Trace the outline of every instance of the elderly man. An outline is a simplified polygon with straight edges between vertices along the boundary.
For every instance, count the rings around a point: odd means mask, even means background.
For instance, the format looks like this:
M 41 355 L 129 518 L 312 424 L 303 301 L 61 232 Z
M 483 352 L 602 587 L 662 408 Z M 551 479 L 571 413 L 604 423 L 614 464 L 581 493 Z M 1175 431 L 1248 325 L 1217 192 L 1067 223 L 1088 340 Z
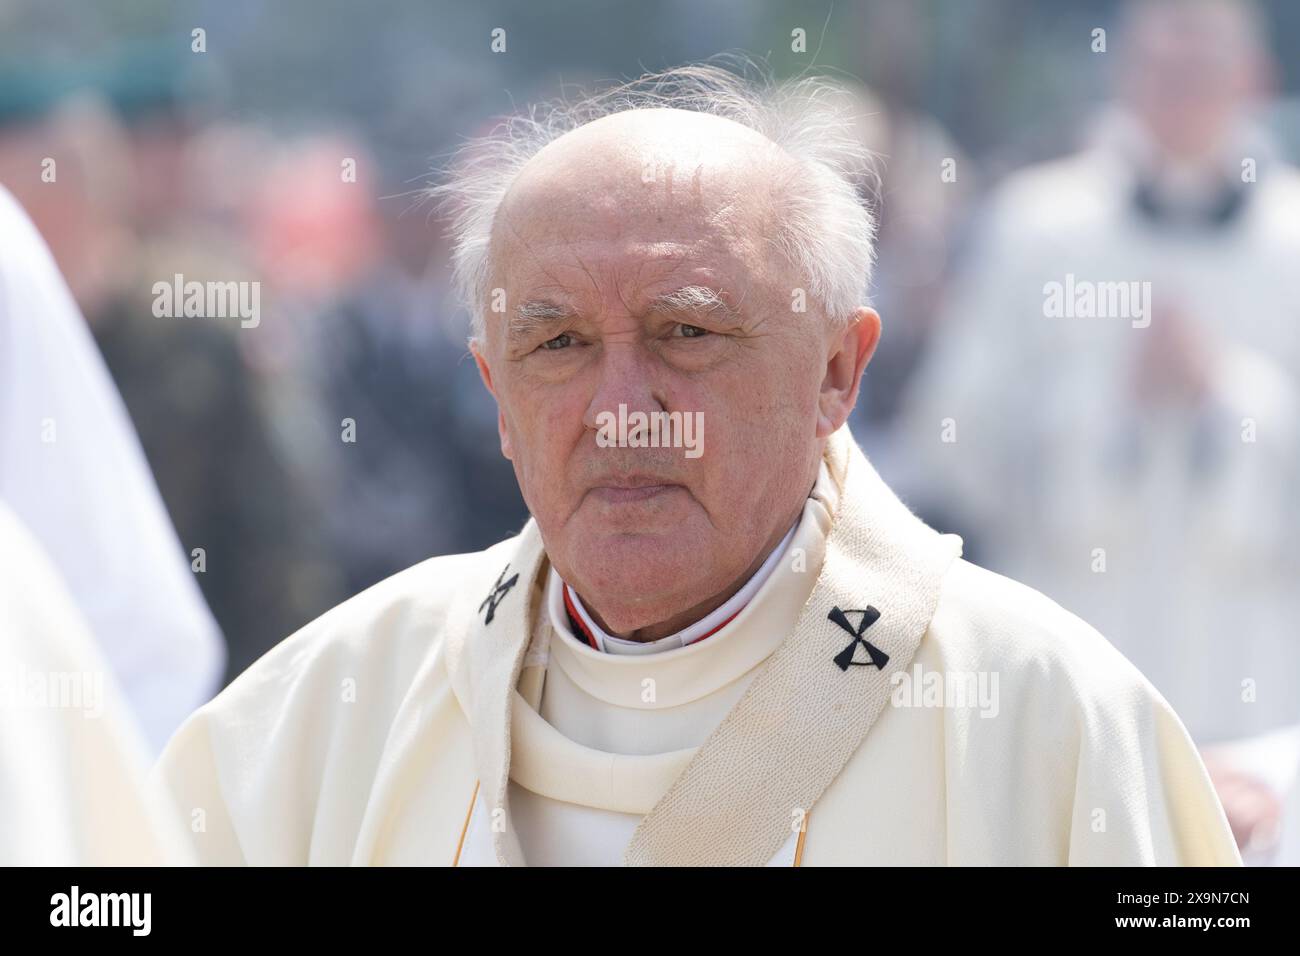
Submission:
M 831 89 L 815 79 L 761 90 L 713 67 L 682 69 L 509 123 L 471 149 L 439 193 L 456 208 L 456 272 L 475 320 L 474 357 L 499 407 L 499 437 L 533 517 L 519 535 L 477 554 L 435 558 L 394 576 L 323 616 L 270 652 L 176 733 L 156 770 L 192 826 L 198 854 L 208 863 L 525 865 L 1236 864 L 1240 860 L 1202 764 L 1176 715 L 1139 673 L 1093 630 L 1036 592 L 960 560 L 960 541 L 921 524 L 882 482 L 844 427 L 881 328 L 865 301 L 873 222 L 852 184 L 863 155 Z

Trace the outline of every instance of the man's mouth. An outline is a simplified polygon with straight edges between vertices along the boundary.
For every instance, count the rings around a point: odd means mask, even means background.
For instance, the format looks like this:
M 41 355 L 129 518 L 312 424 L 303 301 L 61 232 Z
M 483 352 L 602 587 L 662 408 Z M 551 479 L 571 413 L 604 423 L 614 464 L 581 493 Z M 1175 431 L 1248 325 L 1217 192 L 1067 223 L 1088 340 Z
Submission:
M 597 501 L 606 504 L 625 504 L 646 501 L 683 489 L 681 485 L 650 476 L 623 476 L 604 479 L 589 489 L 588 494 Z

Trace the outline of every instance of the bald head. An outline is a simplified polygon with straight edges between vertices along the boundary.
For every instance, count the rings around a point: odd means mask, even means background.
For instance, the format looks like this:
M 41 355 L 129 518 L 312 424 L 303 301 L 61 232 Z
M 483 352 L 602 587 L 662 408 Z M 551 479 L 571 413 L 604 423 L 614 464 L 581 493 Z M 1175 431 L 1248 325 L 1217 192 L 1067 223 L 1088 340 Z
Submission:
M 563 135 L 546 146 L 523 167 L 508 191 L 506 202 L 534 197 L 540 189 L 556 199 L 563 196 L 583 204 L 596 200 L 631 203 L 633 207 L 675 205 L 699 206 L 706 198 L 720 200 L 759 190 L 765 199 L 771 192 L 771 181 L 778 171 L 789 169 L 791 161 L 784 151 L 761 133 L 728 119 L 680 109 L 627 110 L 597 120 Z
M 563 216 L 568 223 L 617 232 L 617 216 L 672 217 L 679 230 L 710 223 L 752 244 L 763 243 L 795 268 L 794 285 L 807 293 L 811 315 L 841 328 L 866 297 L 873 257 L 874 220 L 859 191 L 871 177 L 869 150 L 859 137 L 858 101 L 849 93 L 815 76 L 780 85 L 744 77 L 713 66 L 692 66 L 655 74 L 576 101 L 542 105 L 507 119 L 491 134 L 463 147 L 445 181 L 429 191 L 452 215 L 454 284 L 473 317 L 476 338 L 483 337 L 489 317 L 503 310 L 491 276 L 498 263 L 502 236 L 538 215 Z
M 725 118 L 676 109 L 624 111 L 595 121 L 556 139 L 525 164 L 509 187 L 494 221 L 490 252 L 494 288 L 505 288 L 507 270 L 516 273 L 529 267 L 562 268 L 553 253 L 563 249 L 572 254 L 568 264 L 579 272 L 602 265 L 623 270 L 634 285 L 653 273 L 708 259 L 716 263 L 714 287 L 722 285 L 722 271 L 732 276 L 727 288 L 714 288 L 720 305 L 736 307 L 757 284 L 775 282 L 787 290 L 799 284 L 772 239 L 796 164 L 783 149 L 758 132 Z M 576 278 L 577 287 L 591 286 L 593 275 Z

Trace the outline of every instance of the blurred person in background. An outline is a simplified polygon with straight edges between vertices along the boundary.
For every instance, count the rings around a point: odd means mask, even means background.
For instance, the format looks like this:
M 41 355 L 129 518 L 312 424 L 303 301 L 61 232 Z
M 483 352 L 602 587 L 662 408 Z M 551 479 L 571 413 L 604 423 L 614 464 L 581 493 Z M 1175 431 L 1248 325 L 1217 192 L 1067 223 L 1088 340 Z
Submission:
M 357 592 L 431 555 L 472 550 L 516 531 L 528 518 L 511 468 L 482 436 L 494 426 L 495 408 L 488 394 L 477 385 L 478 371 L 464 342 L 463 318 L 450 290 L 447 243 L 424 210 L 399 196 L 370 213 L 370 228 L 380 231 L 384 251 L 336 301 L 323 308 L 304 352 L 310 363 L 304 377 L 313 382 L 329 413 L 331 465 L 316 472 L 332 483 L 327 497 L 332 546 L 344 571 L 349 593 Z M 339 443 L 337 427 L 346 417 L 356 421 L 357 441 L 353 447 Z
M 915 507 L 958 501 L 957 529 L 976 541 L 993 567 L 1039 588 L 1097 625 L 1169 700 L 1203 750 L 1247 862 L 1300 862 L 1279 852 L 1279 831 L 1300 829 L 1300 814 L 1282 821 L 1284 800 L 1293 801 L 1300 753 L 1300 631 L 1297 488 L 1300 483 L 1300 173 L 1280 160 L 1254 118 L 1272 71 L 1261 19 L 1253 5 L 1227 0 L 1143 0 L 1126 8 L 1117 63 L 1118 100 L 1100 119 L 1084 152 L 1012 175 L 987 206 L 964 274 L 952 290 L 931 351 L 913 384 L 900 434 L 912 472 L 903 482 Z M 1104 314 L 1106 301 L 1129 302 L 1118 314 Z M 1118 284 L 1129 299 L 1109 299 Z
M 166 104 L 135 117 L 129 127 L 134 169 L 150 178 L 135 185 L 138 244 L 120 293 L 91 325 L 133 416 L 167 504 L 189 547 L 204 547 L 207 567 L 198 577 L 228 641 L 227 683 L 276 642 L 279 633 L 299 626 L 344 594 L 320 529 L 324 507 L 294 455 L 296 441 L 312 426 L 313 401 L 306 395 L 285 414 L 281 395 L 297 393 L 297 383 L 281 381 L 297 343 L 292 294 L 267 254 L 261 224 L 265 157 L 277 155 L 275 144 L 258 129 L 210 125 L 196 130 Z M 255 326 L 220 318 L 159 318 L 153 312 L 153 286 L 180 273 L 186 281 L 259 282 L 261 314 Z M 328 271 L 328 260 L 314 268 Z
M 154 313 L 154 284 L 181 274 L 188 281 L 263 281 L 254 217 L 259 191 L 248 186 L 272 144 L 258 129 L 205 123 L 205 97 L 175 60 L 148 46 L 95 62 L 85 76 L 68 76 L 66 66 L 27 71 L 26 97 L 5 101 L 9 112 L 0 116 L 0 180 L 11 184 L 47 240 L 79 303 L 128 412 L 167 509 L 188 554 L 203 549 L 194 575 L 227 641 L 225 684 L 289 631 L 345 595 L 322 545 L 318 501 L 296 490 L 311 487 L 296 474 L 283 438 L 305 429 L 291 425 L 277 430 L 266 384 L 278 369 L 265 358 L 282 325 L 273 284 L 262 291 L 267 319 L 255 329 L 212 318 L 160 317 Z M 54 182 L 40 178 L 46 156 L 56 161 Z
M 0 188 L 0 496 L 48 552 L 123 688 L 153 752 L 157 753 L 180 722 L 218 689 L 224 658 L 221 636 L 190 571 L 126 413 L 76 305 L 42 238 L 9 193 Z M 38 176 L 38 164 L 27 175 Z
M 894 463 L 892 434 L 904 386 L 925 351 L 947 275 L 950 248 L 962 222 L 974 179 L 967 157 L 936 120 L 902 103 L 890 102 L 864 87 L 856 89 L 861 139 L 879 158 L 873 177 L 858 186 L 880 209 L 877 261 L 879 279 L 872 295 L 874 305 L 889 317 L 889 334 L 883 336 L 869 375 L 863 377 L 862 396 L 850 420 L 864 447 L 872 449 L 872 460 L 886 476 L 902 465 Z

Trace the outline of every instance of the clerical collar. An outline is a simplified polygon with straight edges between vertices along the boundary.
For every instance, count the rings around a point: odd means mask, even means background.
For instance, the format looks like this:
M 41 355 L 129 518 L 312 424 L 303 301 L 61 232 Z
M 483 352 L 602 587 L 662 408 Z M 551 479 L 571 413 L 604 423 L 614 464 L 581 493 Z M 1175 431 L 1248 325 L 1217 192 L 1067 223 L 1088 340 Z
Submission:
M 576 592 L 562 580 L 553 565 L 549 571 L 547 605 L 553 628 L 559 633 L 585 643 L 596 650 L 619 655 L 643 655 L 681 648 L 705 639 L 720 630 L 740 613 L 767 580 L 786 552 L 800 523 L 797 519 L 783 539 L 772 551 L 760 567 L 736 593 L 719 607 L 695 623 L 671 635 L 649 642 L 637 642 L 607 634 L 593 619 Z
M 1195 197 L 1180 197 L 1163 188 L 1160 179 L 1145 174 L 1137 179 L 1131 198 L 1133 207 L 1143 219 L 1157 226 L 1172 228 L 1215 230 L 1223 229 L 1235 222 L 1246 207 L 1248 196 L 1247 190 L 1239 180 L 1223 177 L 1207 182 L 1203 193 Z
M 1147 224 L 1164 229 L 1187 231 L 1218 231 L 1233 225 L 1247 209 L 1253 190 L 1244 182 L 1240 157 L 1249 156 L 1254 162 L 1256 176 L 1263 175 L 1276 152 L 1265 132 L 1255 122 L 1242 119 L 1224 140 L 1225 144 L 1217 157 L 1194 168 L 1174 166 L 1161 153 L 1150 131 L 1130 112 L 1121 108 L 1107 108 L 1094 118 L 1089 138 L 1095 146 L 1118 162 L 1118 173 L 1132 181 L 1129 187 L 1129 207 Z

